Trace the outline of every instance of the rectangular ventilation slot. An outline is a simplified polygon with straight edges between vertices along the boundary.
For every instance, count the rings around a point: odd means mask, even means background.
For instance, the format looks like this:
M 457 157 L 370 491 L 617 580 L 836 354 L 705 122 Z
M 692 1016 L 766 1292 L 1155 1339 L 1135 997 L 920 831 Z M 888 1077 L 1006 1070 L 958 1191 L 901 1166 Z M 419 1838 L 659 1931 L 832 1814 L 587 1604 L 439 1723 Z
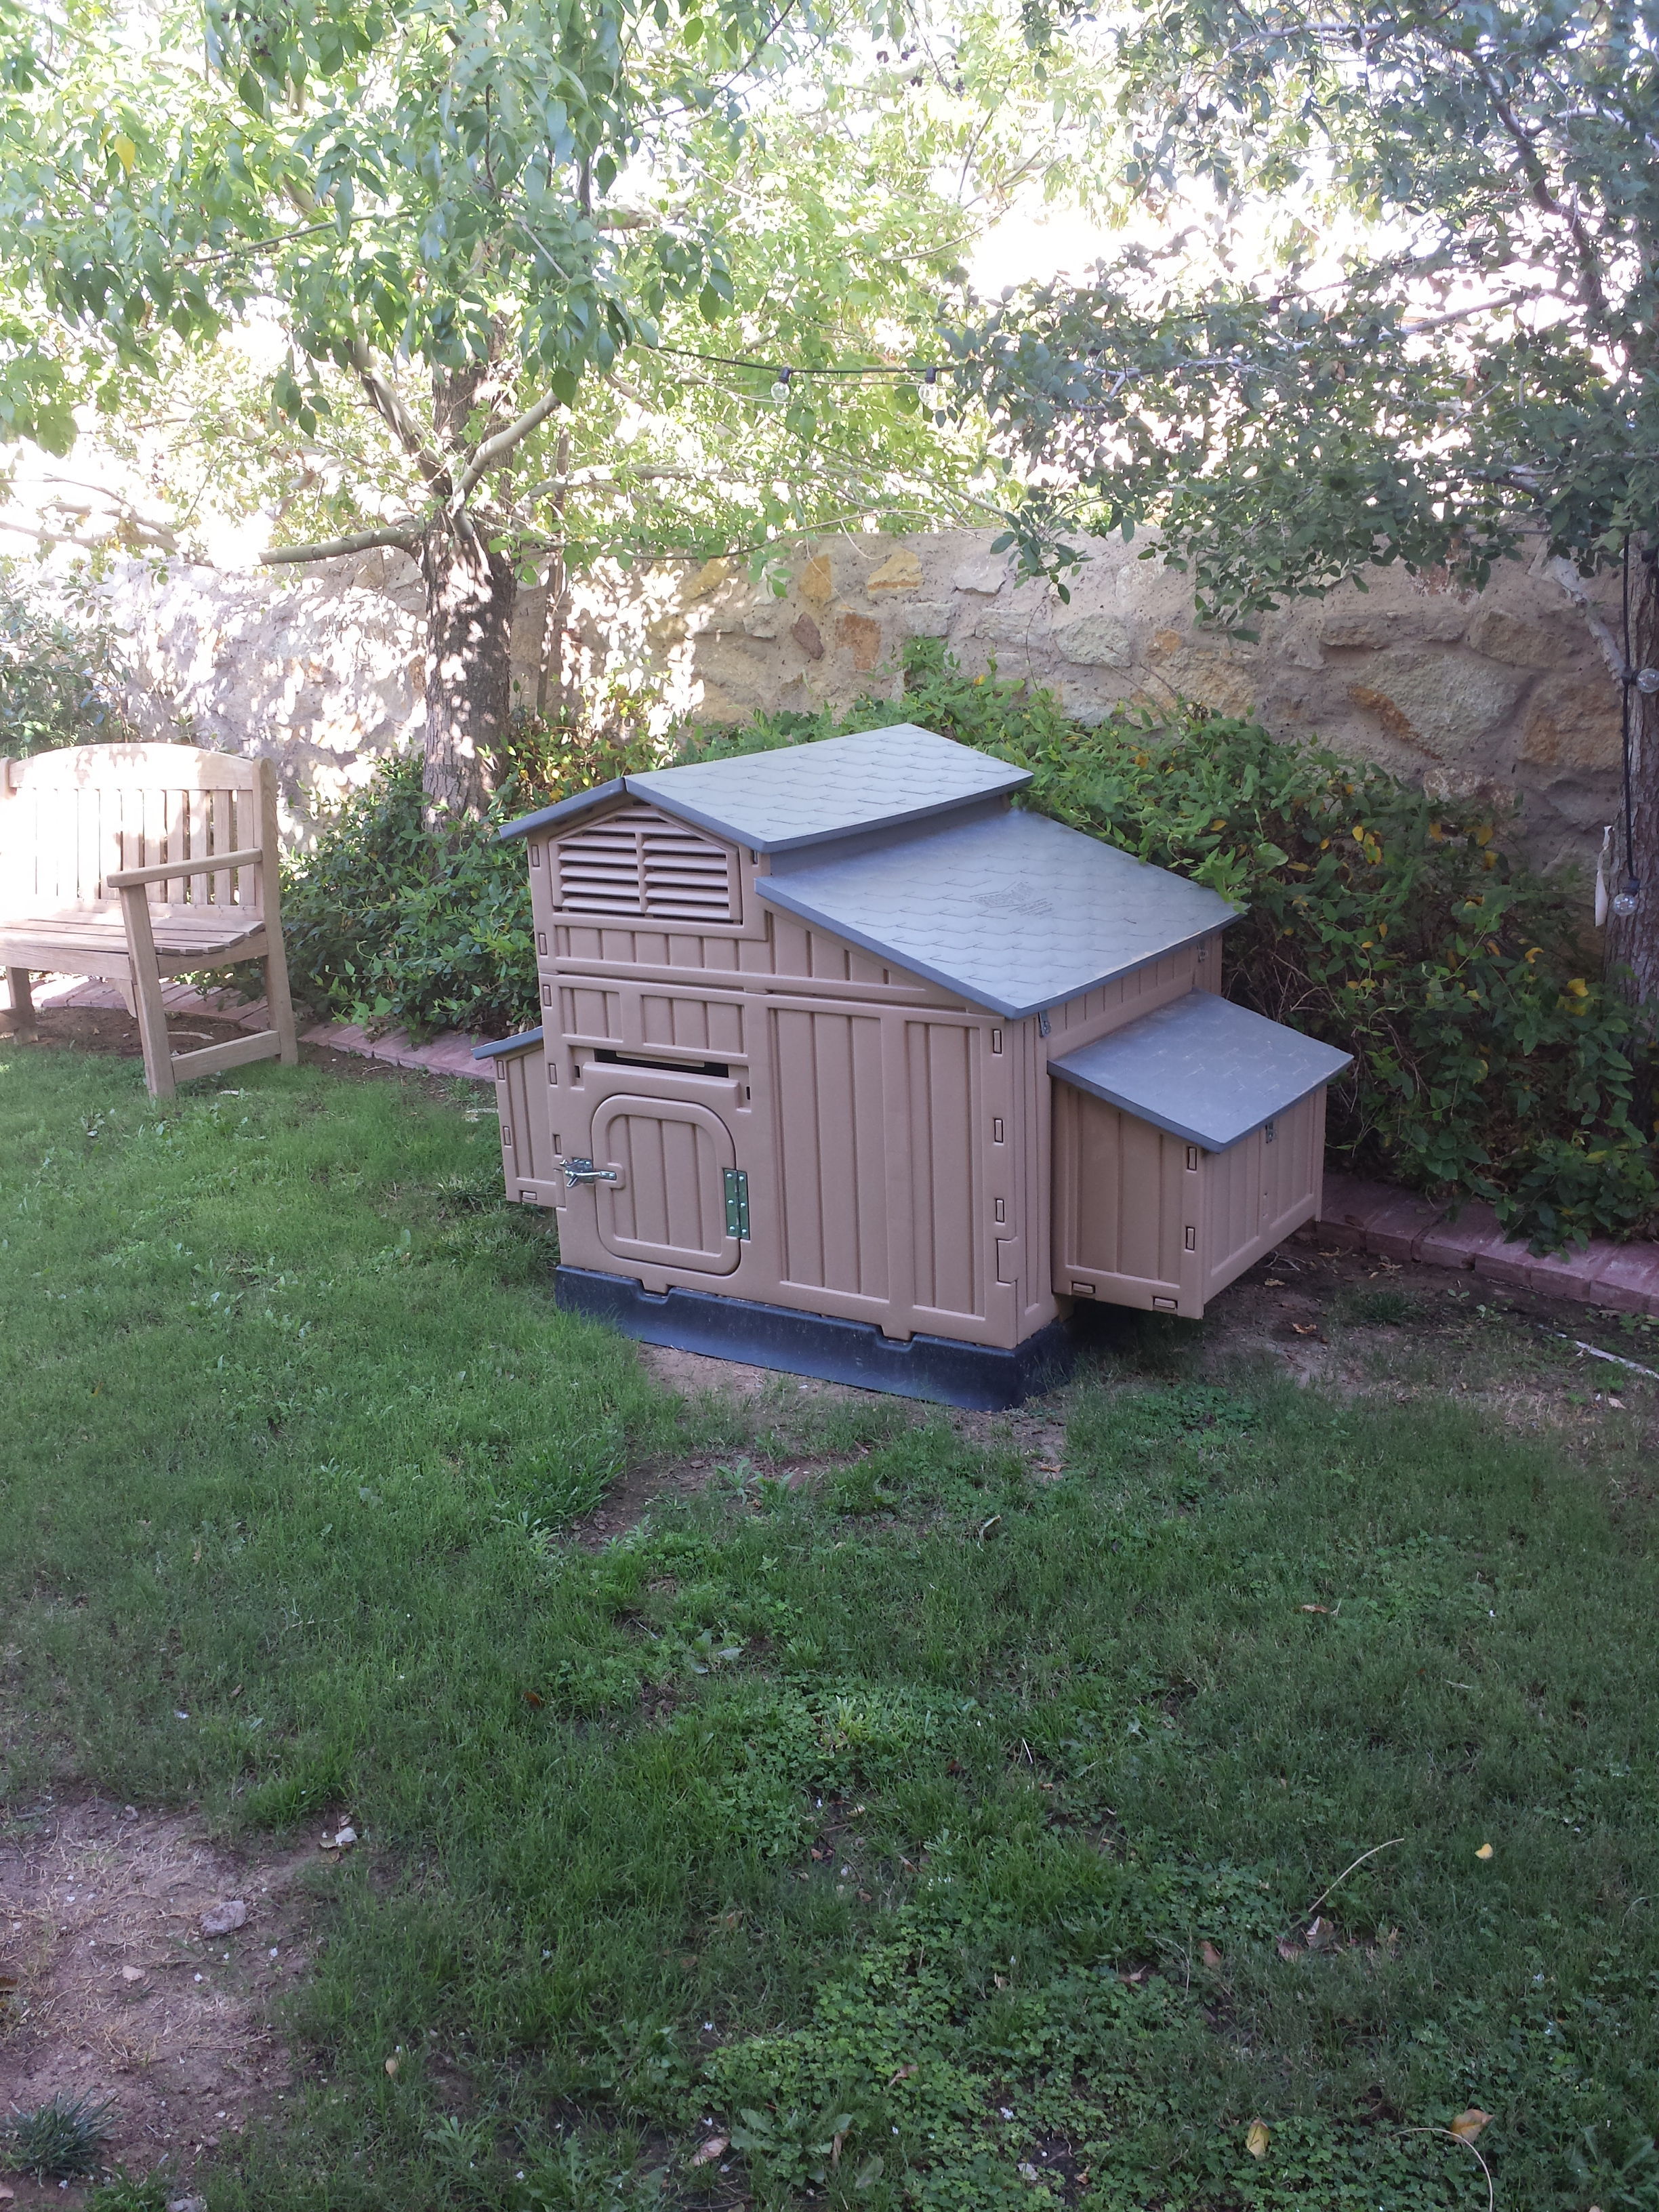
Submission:
M 566 912 L 720 923 L 736 921 L 730 854 L 720 844 L 671 823 L 653 810 L 636 809 L 562 838 L 557 845 L 561 906 Z
M 714 1060 L 681 1060 L 622 1053 L 605 1048 L 595 1048 L 593 1057 L 596 1062 L 651 1069 L 675 1074 L 698 1073 L 705 1076 L 729 1079 L 730 1064 Z

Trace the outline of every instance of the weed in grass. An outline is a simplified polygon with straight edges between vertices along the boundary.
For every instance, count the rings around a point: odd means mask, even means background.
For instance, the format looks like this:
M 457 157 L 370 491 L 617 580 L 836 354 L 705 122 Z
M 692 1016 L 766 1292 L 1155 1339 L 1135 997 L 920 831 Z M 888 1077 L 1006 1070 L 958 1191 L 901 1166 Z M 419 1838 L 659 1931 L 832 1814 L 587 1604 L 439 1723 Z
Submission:
M 118 2168 L 110 2179 L 93 2190 L 86 2200 L 87 2212 L 166 2212 L 169 2201 L 178 2202 L 178 2183 L 170 2185 L 159 2172 L 137 2177 Z
M 1417 1301 L 1407 1291 L 1385 1286 L 1377 1288 L 1358 1287 L 1348 1291 L 1341 1301 L 1341 1310 L 1346 1319 L 1363 1323 L 1398 1325 L 1417 1317 Z
M 30 2110 L 14 2110 L 6 2124 L 3 2139 L 6 2159 L 12 2170 L 44 2182 L 82 2179 L 95 2174 L 103 2165 L 114 2109 L 108 2100 L 61 2094 Z
M 1197 1373 L 1206 1333 L 1139 1325 L 1071 1399 L 1063 1474 L 1036 1483 L 1014 1453 L 896 1401 L 686 1406 L 649 1384 L 631 1347 L 554 1310 L 544 1240 L 443 1198 L 494 1138 L 415 1089 L 258 1066 L 233 1104 L 147 1105 L 130 1067 L 0 1053 L 0 1264 L 12 1395 L 0 1498 L 11 1789 L 73 1776 L 128 1799 L 198 1799 L 222 1821 L 271 1826 L 349 1809 L 365 1841 L 316 1875 L 323 1945 L 293 1999 L 299 2074 L 280 2121 L 204 2177 L 213 2212 L 493 2212 L 675 2200 L 939 2212 L 1071 2203 L 1084 2212 L 1263 2212 L 1279 2204 L 1473 2212 L 1485 2184 L 1445 2125 L 1470 2106 L 1494 2115 L 1480 2142 L 1507 2207 L 1659 2205 L 1644 2142 L 1658 2130 L 1659 1780 L 1651 1755 L 1658 1583 L 1647 1506 L 1611 1507 L 1594 1433 L 1569 1462 L 1547 1437 L 1510 1437 L 1452 1401 L 1475 1317 L 1412 1335 L 1424 1394 L 1389 1407 Z M 595 1551 L 562 1540 L 561 1518 L 623 1473 L 682 1452 L 732 1474 Z M 800 1455 L 843 1462 L 789 1491 L 769 1471 Z

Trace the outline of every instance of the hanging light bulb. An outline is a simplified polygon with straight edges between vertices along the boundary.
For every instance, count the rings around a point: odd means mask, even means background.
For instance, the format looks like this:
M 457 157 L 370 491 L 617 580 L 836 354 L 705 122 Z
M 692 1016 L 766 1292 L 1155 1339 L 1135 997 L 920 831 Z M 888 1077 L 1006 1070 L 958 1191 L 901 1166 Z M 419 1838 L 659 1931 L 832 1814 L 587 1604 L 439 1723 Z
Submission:
M 1635 876 L 1628 878 L 1610 902 L 1611 912 L 1620 918 L 1628 918 L 1637 913 L 1640 884 Z
M 787 404 L 790 398 L 792 370 L 787 366 L 778 368 L 776 378 L 770 388 L 770 397 L 780 404 Z

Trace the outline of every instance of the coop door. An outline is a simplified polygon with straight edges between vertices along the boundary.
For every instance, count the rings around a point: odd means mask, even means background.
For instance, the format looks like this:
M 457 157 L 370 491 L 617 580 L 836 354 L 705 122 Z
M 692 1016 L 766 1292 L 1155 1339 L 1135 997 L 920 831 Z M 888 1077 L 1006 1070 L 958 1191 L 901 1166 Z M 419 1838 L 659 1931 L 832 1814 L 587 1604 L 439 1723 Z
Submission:
M 746 1180 L 738 1171 L 733 1136 L 726 1121 L 707 1103 L 623 1094 L 604 1098 L 594 1109 L 592 1130 L 592 1163 L 597 1170 L 614 1170 L 617 1180 L 594 1182 L 598 1237 L 604 1249 L 621 1261 L 723 1275 L 737 1269 L 747 1230 Z

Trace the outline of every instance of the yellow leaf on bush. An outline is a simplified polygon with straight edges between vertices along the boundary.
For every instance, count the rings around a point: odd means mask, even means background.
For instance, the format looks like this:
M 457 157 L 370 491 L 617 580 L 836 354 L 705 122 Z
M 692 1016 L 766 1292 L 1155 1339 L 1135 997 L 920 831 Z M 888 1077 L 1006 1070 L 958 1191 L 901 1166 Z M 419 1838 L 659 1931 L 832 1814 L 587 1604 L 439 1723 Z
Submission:
M 1246 2135 L 1245 2147 L 1249 2155 L 1258 2159 L 1266 2157 L 1270 2140 L 1269 2130 L 1262 2120 L 1257 2119 L 1251 2123 Z
M 1490 2122 L 1492 2116 L 1476 2107 L 1471 2106 L 1450 2121 L 1449 2132 L 1463 2142 L 1473 2142 Z
M 1475 1855 L 1478 1860 L 1487 1861 L 1494 1856 L 1494 1847 L 1489 1843 L 1485 1843 L 1477 1849 Z

